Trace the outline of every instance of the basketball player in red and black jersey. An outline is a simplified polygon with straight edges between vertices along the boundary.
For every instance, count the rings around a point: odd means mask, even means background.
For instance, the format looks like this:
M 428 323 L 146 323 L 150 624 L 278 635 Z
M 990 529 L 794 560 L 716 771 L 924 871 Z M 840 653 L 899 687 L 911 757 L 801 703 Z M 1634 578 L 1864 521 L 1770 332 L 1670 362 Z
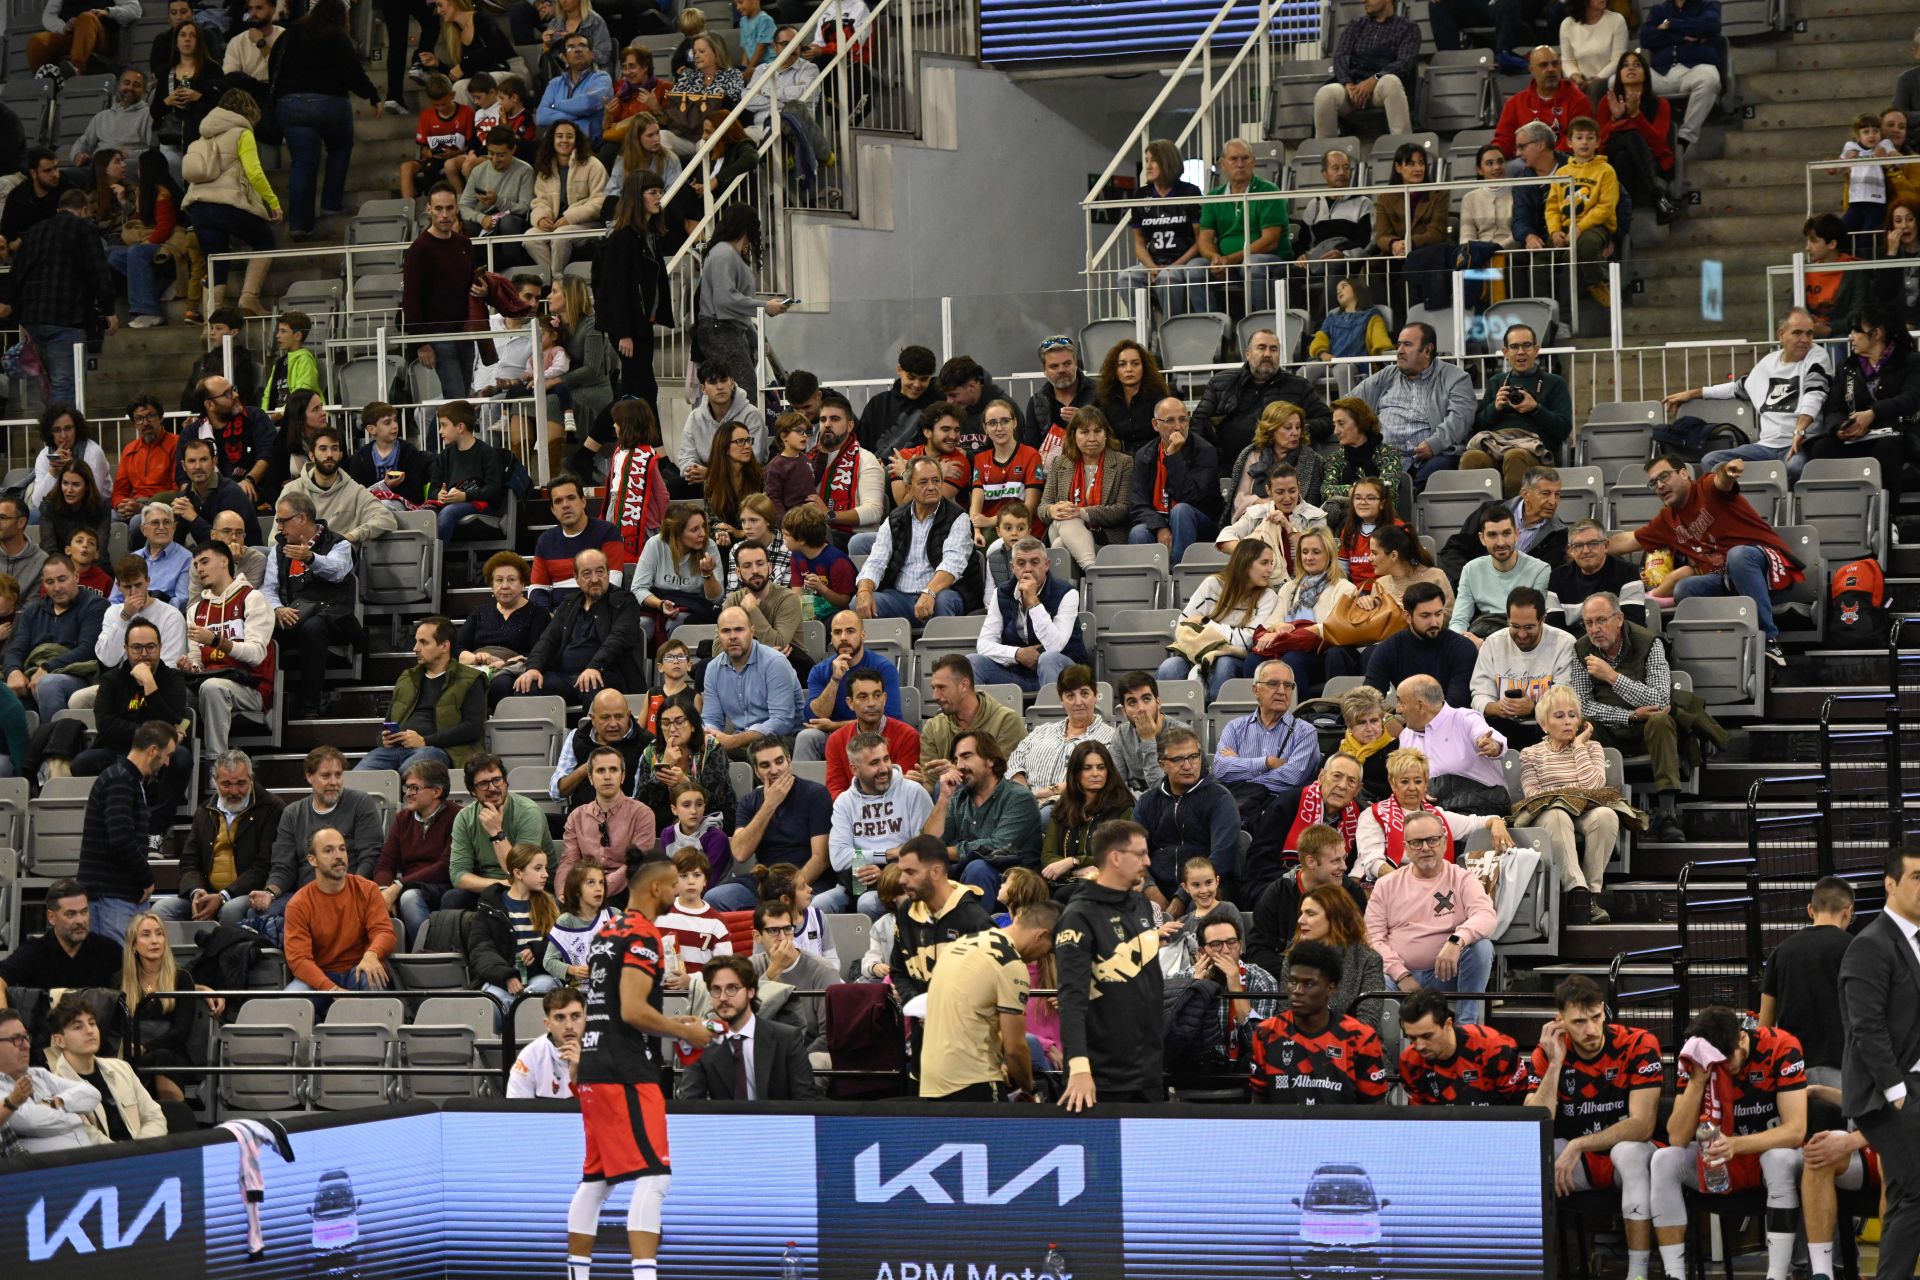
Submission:
M 645 863 L 630 882 L 629 910 L 609 921 L 595 937 L 589 953 L 585 1022 L 576 1090 L 585 1129 L 584 1175 L 568 1212 L 568 1280 L 589 1280 L 600 1211 L 614 1183 L 635 1182 L 627 1217 L 633 1280 L 655 1280 L 663 1203 L 670 1180 L 667 1124 L 660 1077 L 659 1038 L 676 1038 L 704 1048 L 712 1035 L 698 1018 L 667 1018 L 662 1011 L 663 946 L 654 922 L 676 895 L 677 874 L 670 862 Z
M 1444 993 L 1422 988 L 1407 995 L 1401 1002 L 1399 1017 L 1405 1046 L 1400 1057 L 1400 1072 L 1409 1102 L 1416 1105 L 1520 1105 L 1531 1087 L 1526 1062 L 1513 1038 L 1482 1024 L 1456 1024 Z
M 1669 1146 L 1655 1152 L 1652 1163 L 1653 1223 L 1666 1274 L 1686 1275 L 1687 1208 L 1682 1189 L 1706 1190 L 1695 1133 L 1703 1117 L 1720 1132 L 1704 1153 L 1710 1160 L 1724 1161 L 1731 1191 L 1766 1189 L 1767 1280 L 1788 1280 L 1799 1219 L 1799 1187 L 1807 1122 L 1807 1080 L 1800 1041 L 1785 1031 L 1760 1026 L 1755 1017 L 1721 1006 L 1707 1006 L 1689 1023 L 1678 1059 L 1675 1102 L 1668 1123 Z M 1721 1062 L 1702 1070 L 1687 1053 L 1696 1040 L 1720 1056 Z
M 1301 941 L 1291 949 L 1288 976 L 1289 1010 L 1259 1024 L 1253 1032 L 1251 1088 L 1255 1102 L 1310 1106 L 1377 1102 L 1389 1092 L 1381 1043 L 1375 1029 L 1351 1015 L 1332 1016 L 1328 1005 L 1342 977 L 1343 963 L 1339 952 L 1323 942 Z
M 1650 1164 L 1664 1069 L 1657 1039 L 1648 1031 L 1608 1022 L 1604 991 L 1592 979 L 1575 974 L 1554 990 L 1557 1017 L 1545 1026 L 1531 1060 L 1532 1091 L 1525 1102 L 1553 1111 L 1555 1147 L 1554 1182 L 1558 1196 L 1586 1190 L 1620 1189 L 1629 1254 L 1628 1276 L 1645 1277 L 1650 1266 L 1652 1243 Z

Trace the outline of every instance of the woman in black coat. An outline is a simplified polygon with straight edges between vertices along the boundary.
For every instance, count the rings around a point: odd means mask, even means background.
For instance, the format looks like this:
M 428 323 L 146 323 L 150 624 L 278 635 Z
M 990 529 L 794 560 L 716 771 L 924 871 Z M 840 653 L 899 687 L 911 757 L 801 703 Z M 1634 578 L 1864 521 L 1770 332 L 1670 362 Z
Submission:
M 1898 508 L 1903 467 L 1909 458 L 1920 459 L 1920 359 L 1906 325 L 1899 321 L 1897 311 L 1885 302 L 1874 302 L 1863 308 L 1852 324 L 1849 355 L 1836 369 L 1826 415 L 1828 423 L 1824 433 L 1806 442 L 1808 458 L 1876 457 L 1881 466 L 1881 480 L 1893 508 Z M 1892 427 L 1898 434 L 1877 437 L 1874 433 Z
M 660 209 L 664 184 L 659 174 L 644 170 L 622 191 L 610 230 L 594 259 L 592 283 L 595 313 L 602 333 L 614 346 L 621 363 L 621 394 L 642 400 L 658 416 L 653 337 L 655 322 L 671 324 L 671 309 L 661 239 L 664 223 Z

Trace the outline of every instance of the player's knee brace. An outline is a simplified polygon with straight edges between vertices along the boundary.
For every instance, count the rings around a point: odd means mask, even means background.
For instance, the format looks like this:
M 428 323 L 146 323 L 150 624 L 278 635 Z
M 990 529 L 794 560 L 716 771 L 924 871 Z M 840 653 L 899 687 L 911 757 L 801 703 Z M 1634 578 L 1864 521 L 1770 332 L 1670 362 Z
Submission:
M 1650 1218 L 1652 1210 L 1652 1183 L 1651 1162 L 1656 1149 L 1650 1142 L 1621 1142 L 1614 1146 L 1610 1154 L 1621 1195 L 1621 1211 L 1624 1219 L 1644 1221 Z
M 1760 1154 L 1760 1166 L 1766 1189 L 1767 1203 L 1770 1209 L 1796 1210 L 1799 1206 L 1799 1180 L 1805 1157 L 1798 1148 L 1774 1148 Z M 1774 1230 L 1793 1229 L 1773 1227 Z
M 1683 1188 L 1695 1184 L 1697 1165 L 1695 1149 L 1691 1145 L 1683 1147 L 1671 1147 L 1654 1150 L 1650 1163 L 1650 1184 L 1653 1221 L 1656 1227 L 1677 1227 L 1686 1225 L 1687 1215 Z
M 597 1234 L 600 1211 L 611 1189 L 605 1181 L 582 1181 L 578 1187 L 570 1204 L 568 1215 L 568 1232 L 573 1235 L 593 1236 Z
M 662 1208 L 671 1180 L 670 1174 L 635 1178 L 627 1216 L 627 1230 L 631 1233 L 648 1233 L 659 1235 L 662 1230 Z

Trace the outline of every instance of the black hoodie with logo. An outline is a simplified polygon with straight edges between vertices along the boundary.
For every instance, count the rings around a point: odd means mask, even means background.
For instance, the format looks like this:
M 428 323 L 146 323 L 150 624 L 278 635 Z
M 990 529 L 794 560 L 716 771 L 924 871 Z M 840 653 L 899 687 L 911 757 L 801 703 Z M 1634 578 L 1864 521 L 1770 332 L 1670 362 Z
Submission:
M 1160 938 L 1151 905 L 1140 892 L 1104 888 L 1095 881 L 1085 881 L 1066 907 L 1054 933 L 1061 1041 L 1070 1074 L 1090 1068 L 1100 1095 L 1140 1093 L 1158 1099 L 1163 1088 L 1163 974 L 1157 956 Z

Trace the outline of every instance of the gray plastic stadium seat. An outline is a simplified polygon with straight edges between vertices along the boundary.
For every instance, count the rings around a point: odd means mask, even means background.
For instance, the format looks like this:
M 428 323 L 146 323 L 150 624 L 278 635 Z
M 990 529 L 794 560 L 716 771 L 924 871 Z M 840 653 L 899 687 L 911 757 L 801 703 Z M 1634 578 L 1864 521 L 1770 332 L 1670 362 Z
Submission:
M 563 816 L 566 811 L 563 802 L 553 799 L 549 789 L 553 770 L 548 764 L 520 764 L 508 769 L 508 791 L 526 798 L 550 816 Z
M 1135 320 L 1124 315 L 1094 320 L 1083 326 L 1080 332 L 1079 350 L 1082 354 L 1082 364 L 1097 367 L 1097 362 L 1103 361 L 1107 352 L 1118 342 L 1136 337 Z M 1125 304 L 1131 306 L 1131 298 L 1127 298 Z
M 1557 515 L 1562 522 L 1570 524 L 1582 519 L 1591 518 L 1604 522 L 1606 513 L 1606 484 L 1604 474 L 1598 466 L 1581 465 L 1556 467 L 1561 479 L 1561 497 Z
M 355 770 L 347 771 L 345 778 L 345 788 L 371 795 L 380 806 L 380 822 L 384 830 L 400 807 L 400 774 L 394 770 Z
M 1689 402 L 1681 411 L 1683 416 L 1691 416 L 1708 423 L 1731 425 L 1740 431 L 1749 443 L 1758 437 L 1757 419 L 1752 405 L 1744 399 L 1710 399 L 1703 396 Z
M 866 647 L 887 657 L 894 662 L 903 683 L 912 681 L 914 677 L 912 626 L 908 619 L 874 618 L 865 621 Z
M 488 749 L 509 767 L 543 765 L 550 769 L 558 757 L 559 745 L 567 730 L 565 701 L 557 695 L 519 695 L 502 699 L 487 723 Z
M 398 1078 L 384 1070 L 394 1062 L 398 1028 L 404 1023 L 404 1003 L 396 997 L 335 1000 L 328 1009 L 324 1023 L 314 1028 L 311 1063 L 315 1067 L 343 1066 L 368 1068 L 364 1073 L 340 1074 L 316 1073 L 312 1076 L 311 1099 L 316 1107 L 332 1110 L 384 1105 L 393 1100 Z
M 1083 604 L 1100 619 L 1104 628 L 1118 614 L 1126 611 L 1165 607 L 1170 583 L 1170 555 L 1167 547 L 1157 544 L 1149 545 L 1108 545 L 1099 549 L 1094 565 L 1083 578 Z
M 1017 713 L 1023 712 L 1024 694 L 1019 686 L 1011 684 L 976 685 L 976 694 L 983 697 L 990 697 Z
M 1232 324 L 1230 317 L 1220 312 L 1191 312 L 1162 321 L 1159 331 L 1159 346 L 1163 368 L 1210 365 L 1219 360 Z M 1188 382 L 1197 377 L 1204 383 L 1206 374 L 1188 376 Z
M 1818 530 L 1827 561 L 1835 566 L 1859 558 L 1880 558 L 1888 543 L 1887 532 L 1888 503 L 1877 458 L 1826 458 L 1809 461 L 1794 489 L 1796 520 Z
M 1485 48 L 1434 52 L 1428 63 L 1424 84 L 1423 102 L 1415 116 L 1432 130 L 1444 133 L 1465 129 L 1477 129 L 1491 118 L 1493 107 L 1494 54 Z M 1456 171 L 1464 175 L 1472 172 L 1471 167 Z
M 853 913 L 826 915 L 824 919 L 831 947 L 841 960 L 841 977 L 848 981 L 858 980 L 858 965 L 868 948 L 872 922 L 863 913 Z
M 241 1002 L 234 1021 L 217 1029 L 215 1064 L 230 1066 L 288 1066 L 286 1074 L 240 1074 L 219 1076 L 219 1092 L 223 1110 L 275 1113 L 304 1109 L 305 1090 L 299 1069 L 306 1064 L 314 1030 L 314 1003 L 305 997 L 254 997 Z
M 1292 177 L 1292 189 L 1310 193 L 1314 190 L 1327 190 L 1322 169 L 1324 153 L 1335 150 L 1344 151 L 1353 163 L 1355 174 L 1359 171 L 1360 161 L 1364 152 L 1359 138 L 1348 134 L 1334 137 L 1309 139 L 1297 145 L 1287 167 Z
M 792 761 L 791 770 L 796 777 L 825 785 L 827 778 L 825 761 Z
M 429 510 L 396 512 L 398 528 L 366 543 L 361 554 L 361 601 L 387 613 L 396 649 L 401 648 L 400 639 L 405 611 L 431 610 L 439 605 L 444 545 L 438 536 L 435 513 Z
M 1414 499 L 1415 527 L 1443 542 L 1464 526 L 1474 511 L 1487 502 L 1499 500 L 1502 494 L 1500 473 L 1490 470 L 1440 471 L 1431 476 L 1427 488 Z
M 1623 421 L 1602 421 L 1593 417 L 1580 428 L 1574 439 L 1574 455 L 1578 463 L 1599 468 L 1607 485 L 1620 484 L 1624 469 L 1631 467 L 1643 469 L 1651 451 L 1653 426 L 1662 421 L 1657 410 L 1645 420 Z
M 1224 570 L 1230 557 L 1211 542 L 1194 542 L 1187 550 L 1173 572 L 1173 601 L 1181 607 L 1208 577 Z
M 339 396 L 345 404 L 363 404 L 387 398 L 396 379 L 400 378 L 404 371 L 403 361 L 396 355 L 390 355 L 383 365 L 377 356 L 358 357 L 349 360 L 340 367 L 335 379 Z M 371 333 L 374 326 L 369 326 L 365 332 Z
M 1448 162 L 1448 171 L 1464 178 L 1472 175 L 1474 171 L 1474 159 L 1479 150 L 1493 141 L 1494 130 L 1489 128 L 1470 128 L 1456 131 L 1449 141 L 1445 151 Z
M 432 997 L 419 1002 L 412 1022 L 397 1029 L 401 1064 L 412 1067 L 476 1067 L 484 1064 L 478 1045 L 497 1039 L 498 1004 L 487 995 Z M 409 1074 L 401 1077 L 401 1094 L 408 1099 L 434 1101 L 485 1095 L 494 1092 L 491 1081 L 485 1076 L 454 1074 L 444 1076 Z
M 1283 361 L 1290 360 L 1299 347 L 1302 335 L 1311 332 L 1309 315 L 1303 308 L 1291 307 L 1283 314 L 1270 310 L 1247 313 L 1235 327 L 1237 350 L 1244 354 L 1254 333 L 1266 329 L 1274 331 L 1280 340 Z
M 1617 484 L 1609 488 L 1607 527 L 1612 530 L 1634 529 L 1651 521 L 1658 513 L 1662 505 L 1659 499 L 1643 481 L 1637 484 Z
M 27 869 L 34 878 L 54 879 L 77 874 L 87 798 L 94 778 L 66 777 L 49 779 L 31 805 L 31 827 L 26 854 Z
M 1500 955 L 1558 957 L 1560 945 L 1560 880 L 1557 859 L 1552 855 L 1550 837 L 1544 828 L 1519 827 L 1511 831 L 1515 844 L 1532 849 L 1540 855 L 1534 874 L 1508 927 L 1494 943 Z M 1490 846 L 1488 836 L 1482 832 L 1466 838 L 1464 849 L 1470 853 Z
M 1178 607 L 1166 609 L 1122 609 L 1104 618 L 1097 646 L 1102 670 L 1111 673 L 1138 670 L 1154 671 L 1168 654 L 1167 644 L 1172 637 L 1172 628 L 1181 615 Z
M 1787 468 L 1785 462 L 1765 461 L 1746 461 L 1741 482 L 1742 493 L 1761 516 L 1777 526 L 1791 520 L 1791 507 L 1788 496 Z
M 1810 622 L 1813 642 L 1824 642 L 1828 602 L 1828 574 L 1835 562 L 1824 554 L 1820 533 L 1812 525 L 1779 526 L 1778 531 L 1790 551 L 1804 566 L 1803 580 L 1781 594 L 1774 606 L 1776 625 L 1784 616 L 1805 618 Z
M 910 683 L 903 676 L 902 688 L 912 687 L 931 701 L 931 675 L 934 664 L 942 657 L 951 654 L 969 655 L 977 649 L 983 618 L 976 615 L 962 616 L 935 616 L 926 622 L 923 632 L 913 643 L 914 665 L 917 679 Z
M 1672 665 L 1691 674 L 1695 691 L 1708 706 L 1735 714 L 1763 714 L 1765 694 L 1763 643 L 1753 602 L 1737 595 L 1681 599 L 1665 624 Z
M 1331 66 L 1324 62 L 1315 61 L 1298 63 L 1296 68 L 1275 75 L 1269 86 L 1265 132 L 1269 138 L 1297 141 L 1299 147 L 1311 146 L 1319 140 L 1313 138 L 1313 100 L 1319 88 L 1331 79 Z

